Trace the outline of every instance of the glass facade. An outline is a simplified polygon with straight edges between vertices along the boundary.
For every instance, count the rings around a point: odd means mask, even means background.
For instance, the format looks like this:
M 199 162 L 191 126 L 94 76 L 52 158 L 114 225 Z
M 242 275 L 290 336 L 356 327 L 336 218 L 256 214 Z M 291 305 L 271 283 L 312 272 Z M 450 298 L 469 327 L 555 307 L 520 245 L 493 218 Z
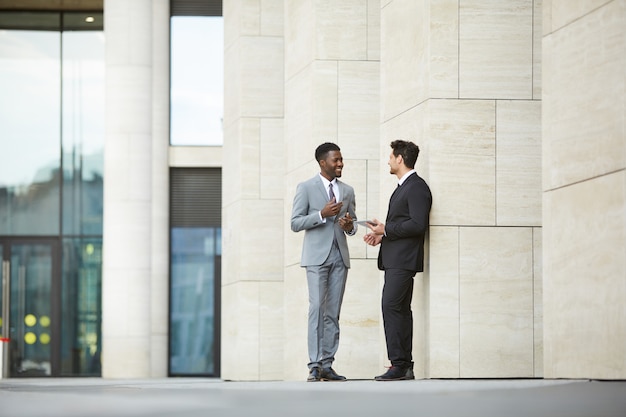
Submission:
M 223 145 L 223 78 L 224 57 L 223 16 L 172 16 L 171 21 L 170 127 L 170 145 L 205 146 Z
M 221 227 L 213 228 L 172 228 L 171 232 L 170 339 L 170 373 L 174 375 L 216 375 L 217 343 L 216 336 L 217 314 L 216 295 L 219 291 L 217 285 L 221 267 Z
M 104 41 L 102 13 L 0 12 L 0 243 L 3 248 L 2 259 L 9 267 L 11 279 L 10 296 L 4 298 L 10 305 L 11 359 L 11 376 L 46 375 L 99 375 L 101 270 L 104 126 Z

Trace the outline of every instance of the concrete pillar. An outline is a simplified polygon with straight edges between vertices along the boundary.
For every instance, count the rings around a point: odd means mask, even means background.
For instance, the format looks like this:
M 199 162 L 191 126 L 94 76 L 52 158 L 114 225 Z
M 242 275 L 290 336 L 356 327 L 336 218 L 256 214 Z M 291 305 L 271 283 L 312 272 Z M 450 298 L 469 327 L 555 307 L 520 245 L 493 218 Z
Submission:
M 545 378 L 622 379 L 626 378 L 626 211 L 626 95 L 625 86 L 626 60 L 626 0 L 603 2 L 582 2 L 575 4 L 549 0 L 544 0 L 543 58 L 544 89 L 543 110 L 544 298 Z
M 153 0 L 106 0 L 104 4 L 106 47 L 106 133 L 104 169 L 103 281 L 102 286 L 103 330 L 102 375 L 106 378 L 145 378 L 151 376 L 151 289 L 152 271 L 152 185 L 153 95 L 153 51 L 152 46 Z
M 156 378 L 167 376 L 169 359 L 168 352 L 169 310 L 169 168 L 168 160 L 169 140 L 169 105 L 170 31 L 170 9 L 169 0 L 152 0 L 152 142 L 152 168 L 151 181 L 152 186 L 151 207 L 151 233 L 150 328 L 150 343 L 151 353 L 150 376 Z
M 381 12 L 381 168 L 389 156 L 391 139 L 408 139 L 416 142 L 421 150 L 416 169 L 429 183 L 433 196 L 428 254 L 425 272 L 417 275 L 413 304 L 415 323 L 414 354 L 416 375 L 435 378 L 516 377 L 541 376 L 541 316 L 541 213 L 540 74 L 537 53 L 540 49 L 541 1 L 525 0 L 490 1 L 486 0 L 394 0 L 385 2 Z M 380 213 L 385 211 L 389 195 L 395 186 L 396 177 L 381 175 Z
M 285 225 L 283 219 L 283 180 L 285 161 L 283 132 L 283 0 L 269 0 L 265 1 L 225 1 L 223 5 L 225 36 L 225 90 L 223 188 L 222 234 L 223 238 L 222 291 L 221 375 L 223 379 L 248 380 L 283 379 L 283 348 L 285 344 L 283 329 L 283 233 Z

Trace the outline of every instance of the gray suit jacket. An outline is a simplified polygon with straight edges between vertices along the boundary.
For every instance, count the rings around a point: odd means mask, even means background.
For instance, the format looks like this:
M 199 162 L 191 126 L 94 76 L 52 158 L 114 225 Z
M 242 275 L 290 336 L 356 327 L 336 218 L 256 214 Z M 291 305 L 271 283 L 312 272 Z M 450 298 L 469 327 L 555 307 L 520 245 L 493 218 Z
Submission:
M 301 267 L 322 265 L 330 253 L 334 234 L 336 238 L 345 266 L 350 268 L 350 260 L 345 231 L 338 224 L 339 219 L 349 212 L 352 218 L 356 220 L 355 207 L 355 196 L 353 188 L 337 179 L 340 197 L 343 203 L 341 210 L 337 216 L 327 218 L 325 223 L 321 221 L 319 213 L 329 201 L 327 192 L 319 175 L 318 173 L 312 178 L 301 183 L 297 187 L 293 204 L 291 220 L 291 228 L 293 232 L 305 231 L 301 261 Z

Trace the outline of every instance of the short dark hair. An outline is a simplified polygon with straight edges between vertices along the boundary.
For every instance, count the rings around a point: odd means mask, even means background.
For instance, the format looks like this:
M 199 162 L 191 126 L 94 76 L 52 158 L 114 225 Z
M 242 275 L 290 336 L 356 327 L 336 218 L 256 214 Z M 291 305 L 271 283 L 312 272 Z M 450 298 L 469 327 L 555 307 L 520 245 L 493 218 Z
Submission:
M 390 145 L 393 151 L 394 156 L 398 156 L 400 155 L 403 157 L 404 163 L 407 167 L 413 169 L 417 160 L 419 153 L 419 147 L 415 144 L 413 142 L 400 140 L 392 141 Z
M 339 146 L 333 143 L 327 142 L 318 146 L 315 151 L 315 157 L 318 162 L 326 158 L 328 153 L 331 151 L 340 151 L 340 150 Z

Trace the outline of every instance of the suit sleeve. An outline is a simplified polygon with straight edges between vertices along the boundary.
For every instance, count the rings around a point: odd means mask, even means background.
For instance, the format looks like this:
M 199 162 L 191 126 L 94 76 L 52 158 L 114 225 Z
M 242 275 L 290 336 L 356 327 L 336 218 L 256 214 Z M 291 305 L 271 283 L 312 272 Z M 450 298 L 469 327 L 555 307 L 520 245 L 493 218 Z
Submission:
M 408 218 L 399 219 L 398 221 L 390 221 L 385 226 L 386 238 L 390 240 L 394 240 L 412 237 L 423 236 L 427 230 L 429 222 L 429 214 L 432 202 L 432 197 L 430 191 L 425 183 L 418 183 L 412 189 L 408 190 L 406 202 L 408 206 Z
M 310 213 L 310 206 L 308 193 L 304 183 L 300 183 L 297 187 L 293 203 L 291 219 L 291 230 L 297 232 L 313 228 L 323 224 L 320 218 L 318 210 L 314 210 Z

